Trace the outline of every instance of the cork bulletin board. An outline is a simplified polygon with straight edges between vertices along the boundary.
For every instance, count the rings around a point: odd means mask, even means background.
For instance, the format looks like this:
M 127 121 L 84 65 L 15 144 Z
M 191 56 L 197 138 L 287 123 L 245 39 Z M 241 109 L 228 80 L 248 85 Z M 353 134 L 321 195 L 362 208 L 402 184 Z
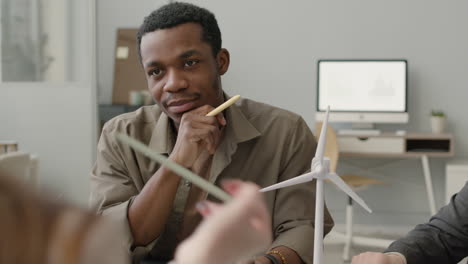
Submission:
M 126 28 L 124 29 L 118 29 L 117 34 L 116 47 L 114 55 L 115 62 L 114 67 L 113 93 L 112 100 L 112 104 L 129 104 L 129 95 L 131 91 L 140 90 L 147 90 L 147 84 L 143 69 L 139 62 L 137 50 L 136 36 L 138 29 L 134 28 Z

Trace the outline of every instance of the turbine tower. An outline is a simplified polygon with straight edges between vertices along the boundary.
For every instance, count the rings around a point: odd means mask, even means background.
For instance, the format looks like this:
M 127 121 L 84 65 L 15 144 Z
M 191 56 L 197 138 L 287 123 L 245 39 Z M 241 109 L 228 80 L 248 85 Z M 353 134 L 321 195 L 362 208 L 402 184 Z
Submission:
M 366 204 L 336 173 L 330 173 L 329 169 L 330 165 L 330 159 L 324 156 L 326 141 L 326 136 L 330 106 L 328 106 L 324 122 L 321 130 L 321 134 L 318 143 L 315 156 L 312 160 L 311 168 L 311 172 L 293 178 L 267 187 L 260 190 L 261 192 L 265 192 L 311 181 L 316 178 L 316 195 L 315 218 L 314 250 L 314 255 L 313 264 L 323 264 L 323 231 L 324 199 L 323 182 L 326 178 L 330 180 L 349 196 L 370 213 L 372 213 L 371 209 Z

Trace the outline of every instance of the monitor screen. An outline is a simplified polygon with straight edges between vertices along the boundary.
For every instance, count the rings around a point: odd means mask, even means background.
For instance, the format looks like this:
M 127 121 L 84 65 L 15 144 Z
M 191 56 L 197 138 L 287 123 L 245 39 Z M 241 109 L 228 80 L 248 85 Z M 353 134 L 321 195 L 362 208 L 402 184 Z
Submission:
M 317 106 L 319 111 L 325 111 L 329 104 L 332 111 L 355 112 L 407 112 L 407 64 L 406 60 L 320 60 L 318 63 L 318 101 Z

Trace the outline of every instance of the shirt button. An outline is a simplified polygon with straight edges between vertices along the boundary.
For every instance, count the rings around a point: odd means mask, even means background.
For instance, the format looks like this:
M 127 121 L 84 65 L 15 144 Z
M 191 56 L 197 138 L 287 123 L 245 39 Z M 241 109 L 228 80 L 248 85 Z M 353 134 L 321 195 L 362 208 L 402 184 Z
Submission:
M 191 187 L 192 185 L 192 183 L 186 180 L 184 180 L 184 185 L 187 187 Z

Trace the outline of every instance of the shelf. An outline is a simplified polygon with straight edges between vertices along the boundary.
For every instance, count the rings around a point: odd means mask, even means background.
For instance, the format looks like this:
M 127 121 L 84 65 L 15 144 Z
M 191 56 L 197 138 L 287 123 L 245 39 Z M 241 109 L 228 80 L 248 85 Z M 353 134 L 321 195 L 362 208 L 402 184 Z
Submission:
M 374 136 L 346 135 L 338 135 L 341 155 L 345 156 L 364 157 L 393 157 L 397 158 L 414 157 L 416 158 L 425 155 L 429 157 L 450 157 L 454 156 L 454 140 L 451 134 L 412 133 L 405 135 L 397 135 L 390 133 L 382 133 L 384 134 Z

